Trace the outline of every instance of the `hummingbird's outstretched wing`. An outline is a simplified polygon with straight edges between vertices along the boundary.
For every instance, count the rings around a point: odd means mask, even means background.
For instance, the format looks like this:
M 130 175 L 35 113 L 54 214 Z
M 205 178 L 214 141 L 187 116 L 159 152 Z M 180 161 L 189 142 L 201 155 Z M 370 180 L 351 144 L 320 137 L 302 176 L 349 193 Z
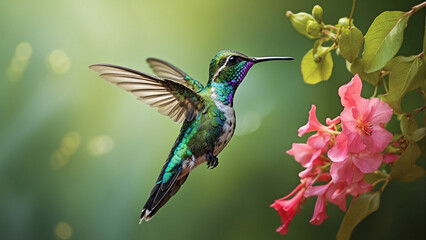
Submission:
M 156 107 L 161 114 L 168 116 L 178 123 L 182 123 L 185 119 L 189 121 L 193 120 L 199 113 L 203 111 L 204 105 L 204 98 L 186 86 L 178 82 L 157 77 L 124 67 L 106 64 L 95 64 L 88 67 L 92 70 L 98 73 L 100 77 L 131 93 L 137 97 L 137 99 L 151 106 Z
M 155 74 L 161 78 L 171 80 L 181 84 L 191 89 L 196 92 L 198 92 L 202 90 L 203 89 L 203 85 L 178 68 L 167 62 L 156 58 L 148 58 L 147 61 L 150 66 L 153 70 Z

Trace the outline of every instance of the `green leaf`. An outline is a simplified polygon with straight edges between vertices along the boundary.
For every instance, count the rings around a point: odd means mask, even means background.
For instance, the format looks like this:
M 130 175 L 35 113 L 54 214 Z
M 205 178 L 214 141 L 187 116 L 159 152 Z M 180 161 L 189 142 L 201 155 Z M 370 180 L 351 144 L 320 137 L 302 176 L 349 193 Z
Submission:
M 367 183 L 372 184 L 381 179 L 385 179 L 387 176 L 383 172 L 379 171 L 375 171 L 374 173 L 368 173 L 364 175 L 364 179 Z
M 392 165 L 391 172 L 390 174 L 393 179 L 399 179 L 410 173 L 417 159 L 419 158 L 420 154 L 420 150 L 417 144 L 413 142 L 409 142 L 409 143 L 406 149 L 402 154 Z
M 407 89 L 407 92 L 414 90 L 420 87 L 425 83 L 426 83 L 426 66 L 423 61 L 419 58 L 418 62 L 419 62 L 418 72 Z M 423 59 L 424 61 L 424 56 Z
M 384 101 L 390 105 L 393 109 L 395 113 L 402 114 L 403 112 L 402 108 L 401 107 L 401 94 L 398 92 L 391 92 L 393 93 L 388 93 L 384 95 L 383 95 L 379 98 Z
M 375 193 L 366 193 L 362 194 L 355 199 L 351 204 L 343 220 L 337 235 L 337 240 L 349 240 L 353 230 L 361 221 L 369 215 L 374 212 L 379 208 L 380 200 L 380 191 Z
M 340 55 L 350 62 L 353 62 L 358 56 L 359 52 L 361 49 L 363 42 L 363 35 L 361 31 L 357 28 L 356 27 L 352 27 L 349 29 L 343 29 L 342 34 L 340 37 L 339 45 Z
M 426 175 L 426 171 L 424 169 L 417 165 L 413 165 L 413 166 L 410 171 L 405 175 L 397 179 L 403 182 L 411 182 L 416 181 L 421 178 L 425 176 Z
M 408 21 L 409 15 L 399 11 L 385 11 L 378 16 L 373 22 L 365 36 L 365 42 L 364 51 L 362 57 L 366 73 L 374 72 L 381 69 L 388 61 L 392 59 L 398 51 L 403 41 L 403 33 Z
M 415 142 L 417 142 L 424 138 L 426 134 L 426 129 L 425 127 L 421 127 L 423 128 L 416 129 L 413 133 L 411 137 L 411 140 Z
M 423 97 L 424 105 L 426 105 L 426 81 L 424 81 L 421 87 L 421 88 L 423 92 Z M 426 126 L 426 111 L 424 111 L 425 116 L 424 119 L 424 126 Z
M 356 59 L 352 62 L 351 67 L 351 71 L 353 75 L 358 74 L 362 80 L 363 80 L 373 85 L 377 85 L 380 79 L 379 80 L 380 71 L 378 71 L 370 73 L 365 73 L 364 71 L 364 67 L 362 62 L 361 59 Z
M 416 78 L 419 72 L 419 68 L 423 65 L 419 58 L 416 56 L 412 56 L 406 60 L 402 58 L 392 67 L 392 71 L 390 72 L 389 81 L 389 92 L 401 92 L 401 97 L 406 93 L 420 86 L 422 82 L 415 82 Z
M 398 56 L 393 58 L 389 61 L 387 63 L 383 68 L 383 70 L 390 71 L 392 70 L 394 66 L 400 62 L 409 62 L 414 60 L 417 56 L 415 55 L 407 57 L 403 56 Z
M 320 62 L 318 63 L 314 61 L 313 50 L 312 48 L 302 59 L 301 68 L 304 81 L 309 84 L 315 84 L 321 81 L 328 80 L 332 73 L 333 63 L 332 58 L 330 52 L 327 52 Z M 317 55 L 321 55 L 321 53 L 324 53 L 327 48 L 325 47 L 318 47 Z
M 401 118 L 400 123 L 400 128 L 402 133 L 407 140 L 410 139 L 411 139 L 411 135 L 412 135 L 414 131 L 418 129 L 418 126 L 416 121 L 410 121 L 410 119 L 405 115 L 404 114 Z
M 426 65 L 426 15 L 425 18 L 425 27 L 424 32 L 423 47 L 423 64 Z
M 385 100 L 396 112 L 401 113 L 403 112 L 400 105 L 403 97 L 406 93 L 419 87 L 425 81 L 424 76 L 425 71 L 423 62 L 416 56 L 411 56 L 409 57 L 397 57 L 392 59 L 385 67 L 385 69 L 390 70 L 389 83 L 389 92 L 383 96 L 383 100 Z

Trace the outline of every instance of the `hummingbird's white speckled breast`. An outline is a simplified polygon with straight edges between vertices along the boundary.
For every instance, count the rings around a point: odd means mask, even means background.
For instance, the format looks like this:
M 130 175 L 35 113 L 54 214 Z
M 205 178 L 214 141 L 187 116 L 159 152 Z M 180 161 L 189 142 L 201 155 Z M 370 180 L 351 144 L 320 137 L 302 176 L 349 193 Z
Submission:
M 214 102 L 217 108 L 222 112 L 223 112 L 226 119 L 222 128 L 222 132 L 220 136 L 216 142 L 215 143 L 215 147 L 213 153 L 213 155 L 217 156 L 225 147 L 233 136 L 236 125 L 235 113 L 234 109 L 230 105 L 230 104 L 227 105 L 220 101 L 214 100 Z

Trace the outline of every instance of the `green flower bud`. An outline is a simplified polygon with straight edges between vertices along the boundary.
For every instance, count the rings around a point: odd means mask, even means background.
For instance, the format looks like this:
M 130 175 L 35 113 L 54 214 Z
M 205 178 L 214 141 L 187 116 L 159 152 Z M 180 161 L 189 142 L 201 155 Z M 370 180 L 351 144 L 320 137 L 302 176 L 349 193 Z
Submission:
M 312 10 L 312 15 L 317 22 L 321 22 L 322 20 L 323 14 L 323 10 L 321 6 L 317 5 L 315 5 Z
M 316 63 L 320 63 L 322 61 L 323 57 L 321 55 L 315 54 L 314 55 L 314 60 Z
M 310 20 L 315 21 L 315 20 L 312 15 L 309 14 L 304 12 L 301 12 L 294 14 L 290 11 L 288 11 L 287 10 L 286 15 L 290 20 L 294 28 L 300 33 L 310 38 L 315 38 L 309 34 L 308 33 L 306 30 L 308 21 Z
M 315 21 L 309 20 L 306 27 L 306 32 L 308 32 L 308 34 L 315 37 L 316 36 L 318 36 L 321 30 L 321 27 L 319 23 Z
M 349 18 L 345 17 L 342 17 L 344 18 L 340 18 L 338 21 L 338 24 L 342 26 L 344 27 L 342 28 L 348 28 L 349 24 Z M 351 26 L 355 26 L 353 24 L 353 19 L 351 19 Z

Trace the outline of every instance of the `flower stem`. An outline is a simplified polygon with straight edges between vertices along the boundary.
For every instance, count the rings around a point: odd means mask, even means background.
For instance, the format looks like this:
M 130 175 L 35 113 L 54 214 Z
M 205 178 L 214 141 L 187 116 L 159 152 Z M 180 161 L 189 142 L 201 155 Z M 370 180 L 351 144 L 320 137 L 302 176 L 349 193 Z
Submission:
M 421 9 L 425 7 L 426 7 L 426 1 L 423 2 L 417 5 L 412 7 L 412 8 L 407 14 L 411 15 L 417 12 Z
M 386 179 L 386 180 L 382 187 L 381 186 L 380 192 L 383 192 L 385 188 L 389 182 L 390 181 L 390 177 L 389 177 L 387 178 Z
M 379 179 L 373 183 L 371 184 L 374 186 L 379 183 L 383 181 L 386 181 L 386 178 L 382 178 L 380 179 Z
M 349 24 L 348 28 L 350 29 L 352 24 L 351 23 L 351 22 L 353 15 L 355 7 L 356 1 L 357 0 L 353 0 L 353 3 L 351 11 L 349 18 Z
M 376 95 L 378 91 L 378 85 L 376 85 L 374 91 L 374 92 L 371 98 L 370 99 L 374 98 Z
M 390 91 L 388 89 L 384 78 L 382 78 L 383 85 L 385 89 L 385 92 L 387 93 Z
M 421 107 L 413 110 L 413 111 L 408 114 L 409 120 L 408 125 L 411 125 L 411 122 L 414 121 L 414 120 L 418 113 L 419 113 L 426 108 L 426 105 L 425 105 Z

